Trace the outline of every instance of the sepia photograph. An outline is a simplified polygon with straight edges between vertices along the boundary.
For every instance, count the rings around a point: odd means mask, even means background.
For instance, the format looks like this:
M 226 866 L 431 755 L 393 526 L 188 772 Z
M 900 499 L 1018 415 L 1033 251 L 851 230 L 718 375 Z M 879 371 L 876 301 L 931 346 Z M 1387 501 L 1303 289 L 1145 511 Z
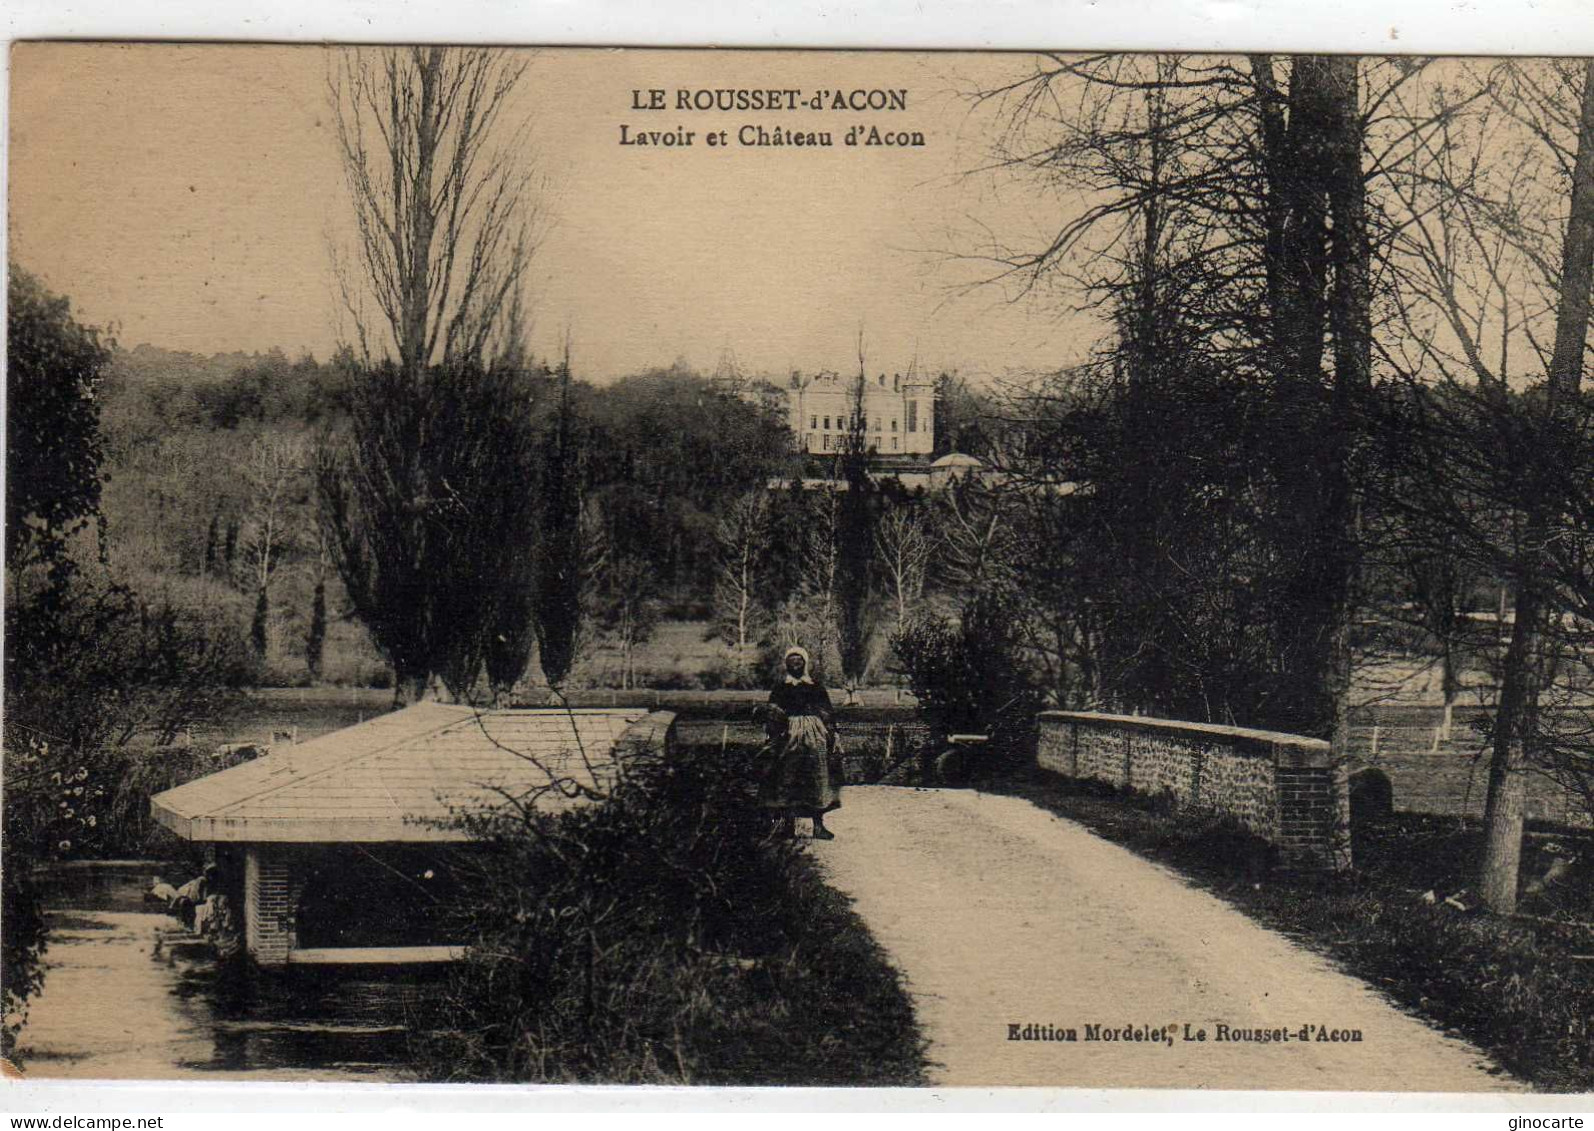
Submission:
M 0 1068 L 13 1080 L 1508 1094 L 1594 1093 L 1594 389 L 1585 389 L 1594 278 L 1594 61 L 1580 58 L 1091 51 L 792 50 L 32 41 L 11 46 L 8 139 Z

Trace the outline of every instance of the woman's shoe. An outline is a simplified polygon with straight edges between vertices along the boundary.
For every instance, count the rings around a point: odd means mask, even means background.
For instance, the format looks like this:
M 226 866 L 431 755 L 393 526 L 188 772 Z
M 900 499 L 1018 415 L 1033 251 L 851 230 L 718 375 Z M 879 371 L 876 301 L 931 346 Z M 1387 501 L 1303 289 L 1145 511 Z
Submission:
M 827 828 L 821 826 L 813 830 L 812 835 L 812 839 L 817 840 L 831 840 L 835 839 L 835 834 Z

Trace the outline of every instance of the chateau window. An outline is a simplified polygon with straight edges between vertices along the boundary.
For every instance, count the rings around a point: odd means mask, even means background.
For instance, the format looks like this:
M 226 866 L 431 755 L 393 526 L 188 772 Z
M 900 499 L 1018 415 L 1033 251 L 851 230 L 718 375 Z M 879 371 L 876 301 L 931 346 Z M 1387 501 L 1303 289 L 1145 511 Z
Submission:
M 829 431 L 831 427 L 831 419 L 828 415 L 824 419 L 824 430 Z
M 831 436 L 827 434 L 823 438 L 823 445 L 822 443 L 823 450 L 827 451 L 831 450 Z
M 918 414 L 918 401 L 909 401 L 907 407 L 907 424 L 906 431 L 910 433 L 916 433 L 918 430 L 917 426 Z
M 894 433 L 898 431 L 898 421 L 896 418 L 892 418 L 891 423 L 891 431 Z
M 878 417 L 874 419 L 873 430 L 876 432 L 882 432 L 882 419 Z
M 818 429 L 818 415 L 811 415 L 810 429 L 814 430 Z
M 898 449 L 898 439 L 896 436 L 892 436 L 891 441 L 891 449 L 894 451 Z

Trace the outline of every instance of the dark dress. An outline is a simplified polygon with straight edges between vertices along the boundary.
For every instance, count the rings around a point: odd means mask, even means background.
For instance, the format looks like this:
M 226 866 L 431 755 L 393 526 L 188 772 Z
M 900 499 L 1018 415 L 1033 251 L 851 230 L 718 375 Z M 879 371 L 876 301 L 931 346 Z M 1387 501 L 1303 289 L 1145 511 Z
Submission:
M 772 758 L 760 790 L 760 804 L 769 809 L 796 815 L 828 812 L 840 806 L 839 782 L 830 770 L 833 741 L 833 709 L 826 689 L 816 682 L 784 679 L 772 689 L 768 704 L 784 715 L 784 724 L 772 736 Z

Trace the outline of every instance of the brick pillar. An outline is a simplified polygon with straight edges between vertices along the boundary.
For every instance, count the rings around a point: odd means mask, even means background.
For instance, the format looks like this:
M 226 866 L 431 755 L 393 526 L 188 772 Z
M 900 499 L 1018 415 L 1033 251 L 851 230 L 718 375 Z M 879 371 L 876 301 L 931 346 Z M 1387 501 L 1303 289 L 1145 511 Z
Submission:
M 297 944 L 296 919 L 298 903 L 303 887 L 303 876 L 281 847 L 270 845 L 248 845 L 245 856 L 245 934 L 247 949 L 257 964 L 264 966 L 286 965 L 289 953 Z
M 1280 863 L 1286 867 L 1330 868 L 1335 865 L 1335 831 L 1340 808 L 1334 785 L 1334 775 L 1329 767 L 1294 767 L 1276 766 L 1275 771 L 1277 814 L 1276 843 L 1279 849 Z

